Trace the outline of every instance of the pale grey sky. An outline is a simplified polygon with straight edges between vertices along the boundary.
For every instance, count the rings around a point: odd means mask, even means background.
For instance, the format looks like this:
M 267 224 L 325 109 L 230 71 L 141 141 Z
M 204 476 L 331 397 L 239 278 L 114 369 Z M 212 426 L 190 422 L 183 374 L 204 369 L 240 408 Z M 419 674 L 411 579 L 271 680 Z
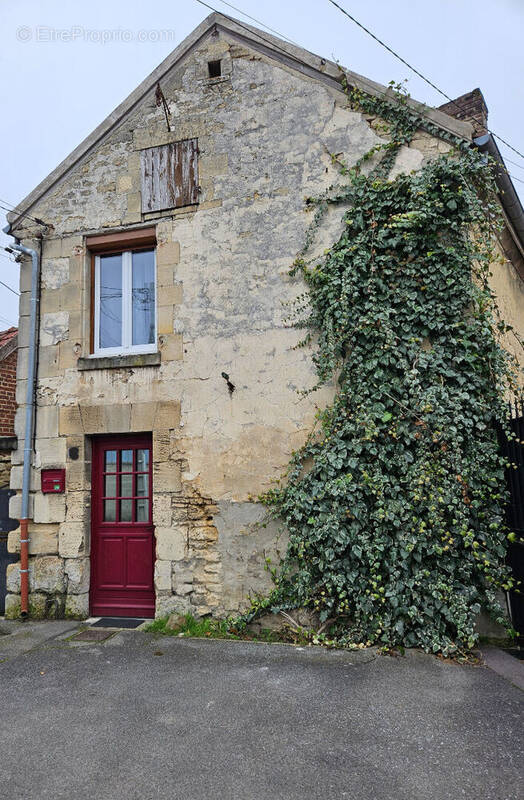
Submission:
M 146 77 L 165 56 L 211 12 L 193 0 L 90 0 L 86 4 L 61 0 L 0 0 L 0 106 L 2 110 L 1 140 L 0 203 L 16 204 L 27 194 Z M 523 68 L 524 0 L 339 0 L 340 4 L 452 98 L 480 86 L 489 107 L 489 127 L 524 153 Z M 322 56 L 335 59 L 355 71 L 382 83 L 407 79 L 407 87 L 412 96 L 433 106 L 446 101 L 325 0 L 233 0 L 233 4 L 298 44 Z M 17 297 L 0 285 L 0 329 L 17 323 Z M 524 198 L 524 159 L 498 143 L 520 195 Z M 0 253 L 0 280 L 18 289 L 18 267 Z M 218 0 L 209 0 L 209 6 L 248 22 L 242 15 Z

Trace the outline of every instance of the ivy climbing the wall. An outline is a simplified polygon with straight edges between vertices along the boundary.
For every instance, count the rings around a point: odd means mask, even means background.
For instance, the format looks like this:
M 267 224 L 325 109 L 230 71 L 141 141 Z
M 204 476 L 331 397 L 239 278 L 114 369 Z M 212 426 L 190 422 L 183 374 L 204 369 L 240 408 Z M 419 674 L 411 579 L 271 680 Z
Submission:
M 499 453 L 495 424 L 505 419 L 504 396 L 512 382 L 512 366 L 498 339 L 508 329 L 498 317 L 488 280 L 499 213 L 489 163 L 463 142 L 444 134 L 452 146 L 450 152 L 429 161 L 419 172 L 388 179 L 399 150 L 421 128 L 442 138 L 442 133 L 416 114 L 401 93 L 394 100 L 362 95 L 345 86 L 352 107 L 379 121 L 385 140 L 351 168 L 338 160 L 342 183 L 320 198 L 308 200 L 316 218 L 291 273 L 302 276 L 308 290 L 295 303 L 295 324 L 306 329 L 303 345 L 312 345 L 319 386 L 333 380 L 337 388 L 333 403 L 318 415 L 318 424 L 303 448 L 294 454 L 285 479 L 262 498 L 290 533 L 287 554 L 275 574 L 275 589 L 269 598 L 255 603 L 250 616 L 262 608 L 284 609 L 307 607 L 318 610 L 331 638 L 339 642 L 418 647 L 450 654 L 471 647 L 476 642 L 475 619 L 482 608 L 501 618 L 495 590 L 512 585 L 504 560 L 507 538 L 504 522 L 504 463 Z M 343 207 L 344 230 L 336 243 L 319 259 L 307 259 L 315 231 L 329 205 Z

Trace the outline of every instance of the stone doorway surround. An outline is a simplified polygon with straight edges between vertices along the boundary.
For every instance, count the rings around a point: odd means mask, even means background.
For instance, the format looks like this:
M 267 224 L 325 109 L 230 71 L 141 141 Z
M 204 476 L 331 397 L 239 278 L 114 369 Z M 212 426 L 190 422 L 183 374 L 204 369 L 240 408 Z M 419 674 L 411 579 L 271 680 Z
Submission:
M 171 583 L 167 584 L 163 577 L 168 570 L 170 575 L 172 565 L 159 563 L 184 558 L 184 547 L 172 526 L 172 497 L 182 492 L 180 455 L 177 450 L 175 432 L 180 420 L 180 404 L 177 400 L 111 405 L 94 405 L 48 406 L 38 409 L 40 435 L 36 441 L 37 459 L 46 466 L 66 467 L 66 492 L 58 495 L 41 493 L 39 477 L 34 481 L 32 496 L 33 521 L 30 525 L 30 614 L 37 617 L 69 617 L 85 618 L 89 615 L 91 501 L 91 444 L 93 436 L 127 433 L 151 433 L 153 445 L 153 521 L 155 528 L 157 559 L 155 566 L 155 581 L 157 592 L 171 595 Z M 20 601 L 19 565 L 14 564 L 8 567 L 6 609 L 7 616 L 18 616 Z M 19 551 L 19 529 L 10 534 L 10 551 Z M 44 454 L 52 452 L 52 465 Z M 17 494 L 12 511 L 17 512 Z

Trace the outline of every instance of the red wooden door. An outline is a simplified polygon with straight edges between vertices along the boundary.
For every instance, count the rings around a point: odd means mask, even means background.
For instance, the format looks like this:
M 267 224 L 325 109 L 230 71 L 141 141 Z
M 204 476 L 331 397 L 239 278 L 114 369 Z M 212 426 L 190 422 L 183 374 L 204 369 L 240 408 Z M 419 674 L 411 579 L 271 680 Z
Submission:
M 154 541 L 152 518 L 152 488 L 151 437 L 147 435 L 108 437 L 93 440 L 92 475 L 91 605 L 91 614 L 98 616 L 120 616 L 153 617 L 155 606 L 153 577 Z

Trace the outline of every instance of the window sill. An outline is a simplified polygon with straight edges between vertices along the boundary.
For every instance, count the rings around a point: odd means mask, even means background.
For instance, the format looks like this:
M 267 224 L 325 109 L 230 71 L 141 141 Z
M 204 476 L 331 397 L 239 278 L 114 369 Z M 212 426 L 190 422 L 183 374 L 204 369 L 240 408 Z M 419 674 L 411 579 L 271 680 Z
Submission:
M 82 357 L 78 359 L 77 366 L 78 370 L 90 370 L 149 366 L 156 366 L 161 364 L 161 356 L 158 351 L 153 353 L 144 353 L 140 354 L 136 353 L 118 356 Z

